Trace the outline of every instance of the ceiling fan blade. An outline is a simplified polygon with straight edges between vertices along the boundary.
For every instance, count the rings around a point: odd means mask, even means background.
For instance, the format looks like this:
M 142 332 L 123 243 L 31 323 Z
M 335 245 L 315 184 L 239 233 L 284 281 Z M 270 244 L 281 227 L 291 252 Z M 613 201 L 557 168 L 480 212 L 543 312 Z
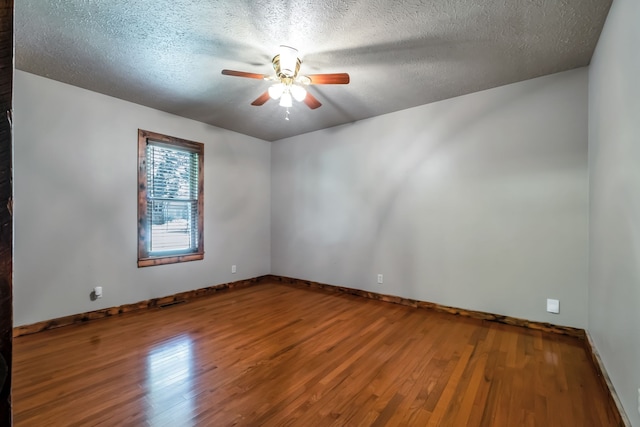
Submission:
M 310 80 L 310 84 L 349 84 L 350 80 L 349 74 L 345 73 L 334 73 L 332 74 L 316 74 L 306 75 Z
M 304 97 L 304 102 L 310 109 L 314 109 L 318 108 L 322 105 L 311 93 L 307 92 L 307 94 L 305 98 Z
M 235 76 L 239 77 L 243 77 L 257 79 L 263 79 L 268 76 L 266 76 L 262 74 L 252 73 L 239 71 L 224 69 L 222 71 L 223 76 L 224 75 Z
M 255 100 L 251 103 L 251 105 L 256 106 L 260 106 L 266 103 L 270 98 L 269 92 L 267 91 L 266 91 Z

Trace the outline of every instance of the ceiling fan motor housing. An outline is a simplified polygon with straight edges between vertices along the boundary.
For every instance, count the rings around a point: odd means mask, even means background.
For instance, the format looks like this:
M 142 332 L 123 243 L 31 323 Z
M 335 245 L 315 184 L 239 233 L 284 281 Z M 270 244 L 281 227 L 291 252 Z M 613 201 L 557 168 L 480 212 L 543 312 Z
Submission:
M 295 61 L 291 65 L 287 64 L 282 64 L 281 58 L 281 54 L 277 54 L 272 60 L 272 63 L 277 76 L 281 79 L 287 78 L 294 79 L 297 75 L 300 69 L 301 64 L 301 60 L 295 56 Z

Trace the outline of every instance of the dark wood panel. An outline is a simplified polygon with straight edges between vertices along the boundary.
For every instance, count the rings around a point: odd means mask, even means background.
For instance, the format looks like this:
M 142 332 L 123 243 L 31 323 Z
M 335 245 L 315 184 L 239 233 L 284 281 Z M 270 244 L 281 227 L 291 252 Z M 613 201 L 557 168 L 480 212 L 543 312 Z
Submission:
M 417 426 L 615 426 L 620 424 L 585 350 L 584 341 L 569 336 L 363 298 L 346 293 L 268 282 L 216 293 L 175 306 L 136 311 L 96 321 L 15 338 L 14 401 L 16 426 L 66 425 L 91 426 L 139 425 L 350 426 L 412 425 Z
M 12 218 L 12 149 L 11 126 L 8 114 L 12 107 L 13 47 L 13 0 L 0 0 L 0 426 L 10 426 L 12 422 L 11 401 L 11 395 L 12 377 L 11 373 L 12 361 L 12 244 L 13 229 Z

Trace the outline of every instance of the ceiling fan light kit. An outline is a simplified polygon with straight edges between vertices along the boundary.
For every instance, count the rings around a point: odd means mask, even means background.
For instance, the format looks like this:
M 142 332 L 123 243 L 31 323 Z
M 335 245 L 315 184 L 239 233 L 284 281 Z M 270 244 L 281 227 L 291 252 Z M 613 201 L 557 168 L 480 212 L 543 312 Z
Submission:
M 305 88 L 299 85 L 298 85 L 293 84 L 290 88 L 290 92 L 293 97 L 296 101 L 301 102 L 306 98 L 307 94 L 307 92 Z
M 260 106 L 270 99 L 279 100 L 279 105 L 286 108 L 292 107 L 294 98 L 297 102 L 303 102 L 311 109 L 316 109 L 322 105 L 315 97 L 306 90 L 305 86 L 316 84 L 349 84 L 350 78 L 347 73 L 304 75 L 298 75 L 302 62 L 298 56 L 297 49 L 282 44 L 278 53 L 272 60 L 275 76 L 224 69 L 221 74 L 231 76 L 260 79 L 274 83 L 269 87 L 267 91 L 254 100 L 251 105 Z
M 288 92 L 284 92 L 280 98 L 280 101 L 279 105 L 287 108 L 292 107 L 292 97 L 290 93 Z
M 279 99 L 282 95 L 284 92 L 285 86 L 281 83 L 276 83 L 268 88 L 268 92 L 270 97 L 275 100 Z

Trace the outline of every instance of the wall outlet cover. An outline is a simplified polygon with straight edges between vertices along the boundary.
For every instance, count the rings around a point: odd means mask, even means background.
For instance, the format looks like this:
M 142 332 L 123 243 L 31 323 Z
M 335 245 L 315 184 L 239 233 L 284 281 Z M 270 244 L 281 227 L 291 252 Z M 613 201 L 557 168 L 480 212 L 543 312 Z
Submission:
M 555 299 L 547 299 L 547 312 L 557 314 L 559 313 L 559 300 Z

